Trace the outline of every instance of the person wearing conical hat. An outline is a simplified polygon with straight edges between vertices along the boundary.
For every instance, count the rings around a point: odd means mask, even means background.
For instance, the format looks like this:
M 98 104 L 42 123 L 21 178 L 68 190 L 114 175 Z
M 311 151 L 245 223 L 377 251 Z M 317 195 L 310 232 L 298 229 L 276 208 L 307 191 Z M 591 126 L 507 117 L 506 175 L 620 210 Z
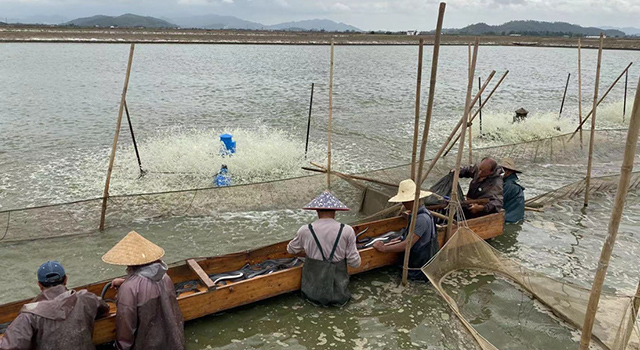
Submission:
M 409 267 L 408 278 L 412 280 L 428 280 L 420 270 L 437 252 L 439 248 L 437 237 L 437 233 L 433 217 L 424 205 L 420 205 L 416 217 L 416 222 L 412 244 L 410 251 L 408 267 Z M 397 195 L 388 200 L 392 203 L 402 203 L 404 207 L 410 214 L 413 209 L 416 189 L 415 182 L 409 178 L 400 182 Z M 411 222 L 409 221 L 403 230 L 401 240 L 392 241 L 386 244 L 380 241 L 374 243 L 373 247 L 380 252 L 405 252 Z M 431 192 L 421 190 L 418 198 L 422 199 L 431 195 Z
M 330 191 L 324 191 L 302 209 L 316 211 L 319 219 L 299 229 L 295 238 L 288 243 L 287 250 L 290 254 L 297 254 L 304 251 L 306 256 L 302 272 L 301 290 L 303 295 L 314 303 L 322 305 L 344 305 L 350 300 L 351 296 L 348 288 L 349 280 L 347 265 L 355 268 L 360 266 L 361 260 L 356 244 L 355 232 L 351 226 L 343 224 L 335 220 L 336 211 L 346 211 L 350 209 L 342 203 Z
M 111 286 L 118 290 L 117 300 L 116 327 L 116 335 L 115 348 L 121 350 L 185 350 L 185 343 L 182 313 L 178 305 L 174 285 L 171 279 L 167 274 L 168 267 L 161 259 L 164 255 L 164 250 L 136 232 L 132 231 L 102 257 L 103 261 L 109 264 L 127 266 L 127 277 L 114 279 Z
M 515 223 L 524 220 L 525 203 L 524 190 L 524 187 L 518 183 L 519 178 L 516 174 L 523 173 L 517 169 L 513 160 L 509 157 L 501 159 L 501 166 L 504 172 L 503 179 L 503 207 L 505 211 L 505 222 L 510 223 Z
M 109 305 L 100 298 L 86 290 L 75 291 L 66 289 L 68 277 L 59 261 L 47 261 L 40 266 L 37 271 L 38 286 L 42 292 L 31 302 L 23 305 L 18 315 L 8 327 L 0 341 L 0 350 L 45 349 L 62 349 L 95 350 L 92 338 L 95 318 L 109 315 Z

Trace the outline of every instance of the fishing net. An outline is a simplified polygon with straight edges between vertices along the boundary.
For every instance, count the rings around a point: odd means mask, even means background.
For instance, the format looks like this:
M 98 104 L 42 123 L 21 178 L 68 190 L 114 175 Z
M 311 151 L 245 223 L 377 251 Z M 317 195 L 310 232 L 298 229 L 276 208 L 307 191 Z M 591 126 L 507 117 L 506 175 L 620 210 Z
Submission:
M 131 226 L 188 217 L 207 217 L 217 213 L 277 210 L 297 210 L 326 187 L 326 175 L 315 175 L 282 180 L 225 187 L 217 187 L 157 193 L 114 196 L 108 198 L 105 228 L 124 229 Z M 578 135 L 572 139 L 568 134 L 545 139 L 515 144 L 474 149 L 474 160 L 489 156 L 498 159 L 511 156 L 528 178 L 538 182 L 535 190 L 527 190 L 526 195 L 538 195 L 555 190 L 584 178 L 588 147 L 588 137 L 584 136 L 582 144 Z M 64 204 L 0 211 L 0 242 L 48 238 L 71 235 L 97 233 L 102 209 L 102 198 L 97 198 Z M 358 214 L 346 219 L 351 221 L 377 218 L 397 214 L 399 209 L 386 202 L 398 190 L 394 185 L 409 177 L 411 167 L 406 164 L 362 173 L 358 175 L 378 180 L 378 183 L 350 179 L 346 176 L 332 175 L 332 191 Z M 611 175 L 617 172 L 622 157 L 626 130 L 604 130 L 596 132 L 593 175 L 597 177 Z M 452 153 L 441 159 L 433 168 L 424 184 L 425 188 L 431 187 L 445 190 L 448 174 L 455 164 L 456 155 Z M 545 203 L 578 193 L 579 184 L 575 187 L 546 197 Z M 599 185 L 595 179 L 592 191 L 601 191 L 610 186 Z M 431 161 L 424 161 L 426 169 Z
M 457 271 L 472 270 L 487 272 L 503 277 L 515 283 L 560 318 L 579 329 L 583 324 L 591 290 L 563 281 L 554 279 L 524 267 L 504 255 L 485 242 L 467 227 L 461 227 L 429 263 L 421 269 L 475 339 L 481 348 L 487 350 L 497 350 L 496 346 L 480 334 L 466 318 L 457 302 L 443 287 L 443 282 Z M 615 350 L 630 349 L 640 349 L 640 340 L 638 330 L 635 326 L 635 315 L 633 307 L 633 297 L 603 292 L 596 317 L 593 332 L 593 339 L 607 349 Z M 628 346 L 624 345 L 629 338 Z

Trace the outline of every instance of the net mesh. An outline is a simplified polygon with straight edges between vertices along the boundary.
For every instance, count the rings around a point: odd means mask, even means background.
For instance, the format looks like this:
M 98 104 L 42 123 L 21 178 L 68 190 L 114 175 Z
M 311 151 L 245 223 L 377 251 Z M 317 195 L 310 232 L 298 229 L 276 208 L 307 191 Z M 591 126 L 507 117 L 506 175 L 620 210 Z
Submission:
M 583 324 L 590 294 L 590 290 L 574 284 L 554 279 L 524 267 L 504 255 L 492 247 L 467 227 L 461 227 L 431 261 L 421 269 L 481 347 L 486 350 L 497 350 L 497 347 L 479 333 L 465 317 L 456 301 L 443 287 L 443 282 L 455 271 L 470 270 L 486 271 L 506 278 L 514 282 L 551 310 L 557 316 L 579 329 Z M 596 317 L 593 332 L 593 338 L 608 350 L 640 349 L 640 340 L 637 328 L 635 328 L 635 315 L 633 311 L 633 297 L 603 292 Z M 630 336 L 628 346 L 625 346 L 626 336 Z

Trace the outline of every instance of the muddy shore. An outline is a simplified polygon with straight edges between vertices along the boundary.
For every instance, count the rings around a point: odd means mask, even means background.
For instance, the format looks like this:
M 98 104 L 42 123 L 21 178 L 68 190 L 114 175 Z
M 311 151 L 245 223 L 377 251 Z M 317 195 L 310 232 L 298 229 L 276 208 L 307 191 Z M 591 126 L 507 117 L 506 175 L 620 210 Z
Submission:
M 181 44 L 241 44 L 326 45 L 333 39 L 337 45 L 416 45 L 419 38 L 424 38 L 427 45 L 433 44 L 434 35 L 414 36 L 390 34 L 346 33 L 301 32 L 256 31 L 230 30 L 174 29 L 85 28 L 18 26 L 0 26 L 0 42 L 67 42 L 90 43 L 157 43 L 166 44 L 170 43 Z M 544 37 L 480 36 L 480 45 L 550 47 L 577 47 L 577 38 Z M 640 38 L 607 38 L 604 43 L 604 49 L 640 50 Z M 442 45 L 466 45 L 474 40 L 474 36 L 454 35 L 443 35 Z M 597 48 L 598 39 L 582 39 L 583 48 Z

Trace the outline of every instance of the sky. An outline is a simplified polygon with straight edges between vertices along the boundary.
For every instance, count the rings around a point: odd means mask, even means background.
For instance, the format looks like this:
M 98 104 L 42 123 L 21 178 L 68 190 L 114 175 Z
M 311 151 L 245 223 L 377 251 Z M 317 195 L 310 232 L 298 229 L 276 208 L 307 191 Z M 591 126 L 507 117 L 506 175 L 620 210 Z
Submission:
M 230 15 L 268 25 L 297 20 L 324 18 L 353 25 L 364 30 L 431 30 L 435 27 L 438 5 L 438 0 L 0 0 L 0 18 L 23 19 L 35 16 L 61 16 L 69 20 L 79 17 L 86 17 L 98 14 L 109 15 L 120 15 L 125 13 L 168 18 L 205 14 Z M 640 0 L 449 0 L 447 4 L 444 28 L 458 28 L 475 23 L 499 24 L 512 20 L 562 21 L 587 26 L 640 27 Z

